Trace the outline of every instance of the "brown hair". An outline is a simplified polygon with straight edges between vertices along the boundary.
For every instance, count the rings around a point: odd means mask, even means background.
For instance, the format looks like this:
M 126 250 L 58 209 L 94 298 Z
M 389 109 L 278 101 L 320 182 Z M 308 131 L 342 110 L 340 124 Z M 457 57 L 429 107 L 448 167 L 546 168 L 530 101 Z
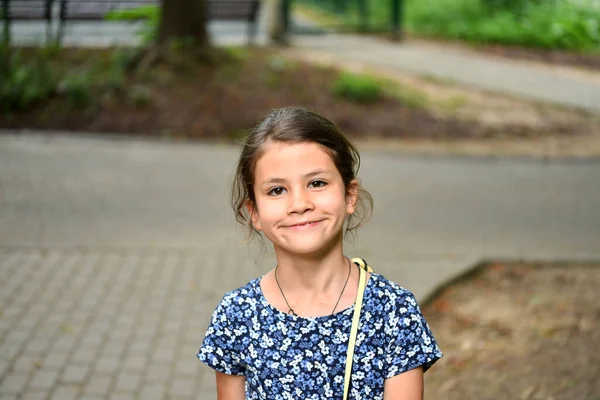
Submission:
M 342 178 L 345 188 L 356 178 L 360 165 L 360 156 L 356 148 L 334 123 L 317 113 L 301 108 L 282 108 L 273 110 L 261 120 L 250 132 L 244 141 L 235 176 L 232 189 L 232 205 L 237 221 L 249 228 L 249 239 L 256 231 L 252 225 L 251 219 L 245 207 L 247 200 L 255 205 L 254 182 L 254 173 L 256 164 L 262 154 L 263 145 L 270 141 L 293 143 L 311 142 L 320 144 L 330 155 Z M 356 210 L 354 214 L 350 215 L 346 230 L 346 234 L 354 231 L 366 222 L 372 213 L 373 205 L 373 200 L 370 194 L 359 186 Z

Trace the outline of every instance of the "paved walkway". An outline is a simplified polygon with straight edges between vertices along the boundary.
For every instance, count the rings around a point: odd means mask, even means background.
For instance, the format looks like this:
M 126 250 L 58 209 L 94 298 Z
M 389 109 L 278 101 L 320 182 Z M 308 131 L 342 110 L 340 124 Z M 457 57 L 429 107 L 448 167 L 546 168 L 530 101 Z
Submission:
M 212 310 L 223 293 L 266 271 L 273 263 L 272 253 L 237 244 L 243 233 L 237 230 L 227 203 L 228 187 L 237 152 L 235 147 L 172 144 L 86 138 L 0 135 L 0 399 L 214 399 L 214 377 L 194 357 Z M 349 244 L 347 254 L 365 256 L 377 270 L 410 289 L 421 299 L 438 285 L 483 258 L 600 259 L 600 163 L 572 162 L 494 161 L 401 156 L 372 150 L 363 155 L 362 181 L 375 197 L 375 215 L 354 244 Z
M 374 67 L 382 67 L 431 77 L 481 89 L 525 98 L 595 111 L 600 111 L 600 73 L 576 72 L 566 67 L 552 67 L 489 56 L 465 50 L 421 42 L 411 41 L 399 44 L 374 38 L 352 35 L 329 34 L 300 36 L 294 37 L 293 44 L 304 50 L 321 54 L 341 64 L 345 61 L 351 61 Z

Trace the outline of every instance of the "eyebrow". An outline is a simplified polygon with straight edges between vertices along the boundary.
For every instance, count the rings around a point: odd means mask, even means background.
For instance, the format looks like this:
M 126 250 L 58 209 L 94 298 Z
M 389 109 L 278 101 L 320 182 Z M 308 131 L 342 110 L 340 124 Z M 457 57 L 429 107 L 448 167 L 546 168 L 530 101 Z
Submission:
M 313 171 L 312 171 L 304 175 L 304 178 L 307 179 L 311 178 L 320 174 L 326 174 L 330 173 L 328 170 L 324 169 L 318 169 Z M 281 183 L 286 182 L 286 179 L 278 177 L 272 177 L 262 182 L 262 185 L 267 185 L 275 183 Z

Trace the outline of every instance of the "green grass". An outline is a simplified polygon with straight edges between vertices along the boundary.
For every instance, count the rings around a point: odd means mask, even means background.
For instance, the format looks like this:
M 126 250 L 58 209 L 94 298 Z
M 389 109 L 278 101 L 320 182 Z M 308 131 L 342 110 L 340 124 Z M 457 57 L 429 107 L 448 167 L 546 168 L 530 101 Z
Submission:
M 342 72 L 335 81 L 332 88 L 334 94 L 339 97 L 363 104 L 368 104 L 373 103 L 379 100 L 383 97 L 384 91 L 381 81 L 371 76 L 361 74 Z
M 427 94 L 411 87 L 402 85 L 394 81 L 371 75 L 347 72 L 340 72 L 337 78 L 332 85 L 332 91 L 337 96 L 361 104 L 372 104 L 384 98 L 389 98 L 398 100 L 403 106 L 411 108 L 425 108 L 430 104 L 430 100 Z

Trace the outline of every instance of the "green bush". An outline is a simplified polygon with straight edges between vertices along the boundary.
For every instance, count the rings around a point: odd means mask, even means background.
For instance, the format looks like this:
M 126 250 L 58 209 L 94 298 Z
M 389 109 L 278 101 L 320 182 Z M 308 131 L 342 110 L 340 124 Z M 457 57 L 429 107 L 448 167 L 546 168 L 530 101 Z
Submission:
M 60 84 L 61 92 L 63 92 L 66 96 L 67 101 L 70 106 L 76 108 L 81 108 L 90 104 L 92 99 L 92 79 L 90 74 L 86 72 L 79 73 L 67 76 Z
M 405 29 L 418 35 L 462 40 L 474 43 L 493 44 L 502 44 L 551 49 L 560 49 L 578 51 L 600 52 L 600 8 L 597 4 L 597 0 L 398 0 L 405 1 L 404 21 Z M 334 0 L 324 0 L 317 2 L 309 0 L 300 0 L 302 4 L 320 8 L 322 12 L 338 21 L 339 26 L 357 28 L 359 18 L 355 7 L 352 2 L 346 11 L 340 9 L 334 13 L 326 6 Z M 372 30 L 389 29 L 390 11 L 390 0 L 366 0 L 369 10 L 369 23 Z
M 383 94 L 383 87 L 380 81 L 372 77 L 364 75 L 344 72 L 341 72 L 333 85 L 333 91 L 335 95 L 363 104 L 373 103 L 382 98 Z
M 129 9 L 117 10 L 113 10 L 105 15 L 105 20 L 118 21 L 143 21 L 143 27 L 136 33 L 144 45 L 145 44 L 152 42 L 157 38 L 160 19 L 160 7 L 156 5 L 148 5 Z
M 556 1 L 514 1 L 510 6 L 499 0 L 490 4 L 477 0 L 438 0 L 427 2 L 416 0 L 409 0 L 407 4 L 407 27 L 411 31 L 422 35 L 464 40 L 475 43 L 492 43 L 544 48 L 583 51 L 600 51 L 600 9 L 584 1 L 577 3 L 566 0 Z M 490 11 L 490 5 L 495 8 Z
M 55 89 L 58 80 L 56 72 L 52 69 L 48 58 L 42 55 L 30 62 L 23 62 L 20 51 L 3 48 L 0 57 L 0 105 L 2 112 L 11 112 L 26 108 L 51 96 Z

